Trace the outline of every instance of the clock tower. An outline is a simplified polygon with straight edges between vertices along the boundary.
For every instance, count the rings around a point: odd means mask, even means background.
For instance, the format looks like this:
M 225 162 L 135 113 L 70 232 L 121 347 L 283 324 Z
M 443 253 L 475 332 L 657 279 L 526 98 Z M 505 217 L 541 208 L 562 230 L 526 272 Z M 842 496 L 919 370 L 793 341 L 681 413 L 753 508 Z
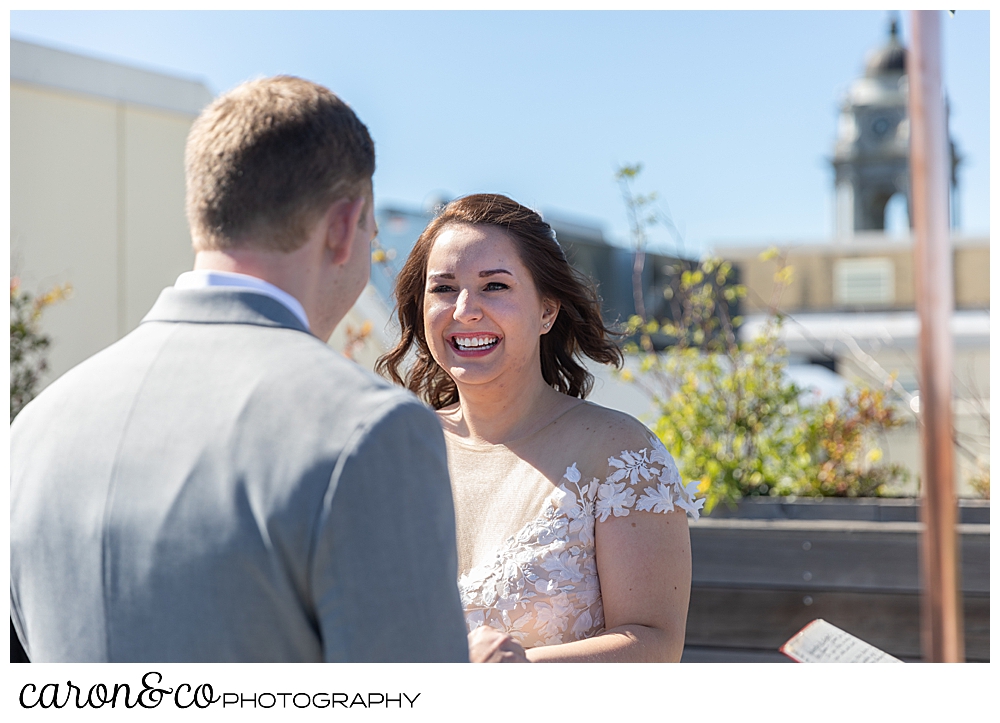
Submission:
M 866 64 L 864 75 L 852 84 L 841 105 L 834 156 L 832 162 L 835 172 L 836 204 L 836 230 L 838 238 L 850 237 L 856 232 L 885 230 L 886 206 L 896 194 L 905 202 L 906 212 L 912 226 L 909 198 L 909 156 L 908 87 L 906 71 L 907 52 L 898 37 L 898 22 L 894 17 L 890 23 L 888 43 L 870 54 Z M 949 142 L 951 157 L 951 189 L 954 198 L 958 160 L 953 143 Z

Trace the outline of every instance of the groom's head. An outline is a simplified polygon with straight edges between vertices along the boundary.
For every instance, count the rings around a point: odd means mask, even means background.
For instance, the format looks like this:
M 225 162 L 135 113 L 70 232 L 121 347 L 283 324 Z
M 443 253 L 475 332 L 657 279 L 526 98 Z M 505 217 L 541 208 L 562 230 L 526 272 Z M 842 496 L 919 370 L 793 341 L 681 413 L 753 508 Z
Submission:
M 371 204 L 371 179 L 375 168 L 374 145 L 366 127 L 343 101 L 325 87 L 296 77 L 280 76 L 246 82 L 218 98 L 203 111 L 191 128 L 186 146 L 187 214 L 196 251 L 223 251 L 243 248 L 284 252 L 294 251 L 305 243 L 309 229 L 337 199 L 366 197 Z

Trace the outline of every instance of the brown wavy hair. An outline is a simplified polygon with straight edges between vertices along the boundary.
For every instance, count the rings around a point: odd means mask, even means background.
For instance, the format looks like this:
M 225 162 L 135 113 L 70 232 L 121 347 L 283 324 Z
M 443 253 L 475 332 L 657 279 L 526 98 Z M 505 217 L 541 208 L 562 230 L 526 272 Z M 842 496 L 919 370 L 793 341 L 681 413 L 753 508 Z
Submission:
M 503 230 L 514 242 L 522 262 L 528 268 L 540 296 L 560 303 L 560 310 L 550 331 L 540 337 L 540 360 L 543 379 L 556 390 L 574 397 L 585 398 L 593 388 L 593 377 L 577 359 L 585 356 L 600 363 L 622 366 L 622 353 L 613 339 L 620 334 L 603 324 L 597 290 L 587 277 L 569 264 L 551 226 L 537 213 L 505 196 L 497 194 L 474 194 L 457 199 L 445 206 L 422 233 L 396 279 L 395 294 L 401 338 L 394 348 L 377 360 L 376 371 L 413 392 L 437 410 L 459 400 L 456 383 L 432 357 L 426 340 L 423 319 L 423 307 L 428 257 L 435 240 L 447 226 L 461 224 L 494 226 Z M 415 345 L 416 358 L 409 370 L 401 373 L 400 369 L 407 355 Z

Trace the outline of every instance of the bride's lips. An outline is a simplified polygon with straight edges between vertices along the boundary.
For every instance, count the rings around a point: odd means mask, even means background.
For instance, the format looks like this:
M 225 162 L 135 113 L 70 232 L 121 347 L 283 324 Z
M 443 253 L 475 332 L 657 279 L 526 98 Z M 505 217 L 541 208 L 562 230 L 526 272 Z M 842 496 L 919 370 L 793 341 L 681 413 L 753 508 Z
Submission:
M 467 333 L 453 334 L 448 337 L 449 345 L 455 354 L 462 357 L 480 357 L 488 355 L 499 345 L 502 337 L 496 334 L 485 332 L 478 333 Z

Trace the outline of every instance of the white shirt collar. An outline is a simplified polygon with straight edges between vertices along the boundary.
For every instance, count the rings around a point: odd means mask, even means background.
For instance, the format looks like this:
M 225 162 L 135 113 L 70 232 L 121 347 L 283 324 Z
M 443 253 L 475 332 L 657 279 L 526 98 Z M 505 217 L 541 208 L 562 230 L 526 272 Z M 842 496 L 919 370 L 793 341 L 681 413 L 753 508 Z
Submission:
M 272 284 L 254 276 L 232 272 L 213 270 L 197 269 L 180 274 L 173 287 L 179 289 L 192 289 L 212 287 L 231 287 L 244 289 L 268 296 L 280 302 L 287 308 L 304 324 L 306 328 L 310 328 L 307 316 L 303 307 L 299 301 L 291 295 Z

